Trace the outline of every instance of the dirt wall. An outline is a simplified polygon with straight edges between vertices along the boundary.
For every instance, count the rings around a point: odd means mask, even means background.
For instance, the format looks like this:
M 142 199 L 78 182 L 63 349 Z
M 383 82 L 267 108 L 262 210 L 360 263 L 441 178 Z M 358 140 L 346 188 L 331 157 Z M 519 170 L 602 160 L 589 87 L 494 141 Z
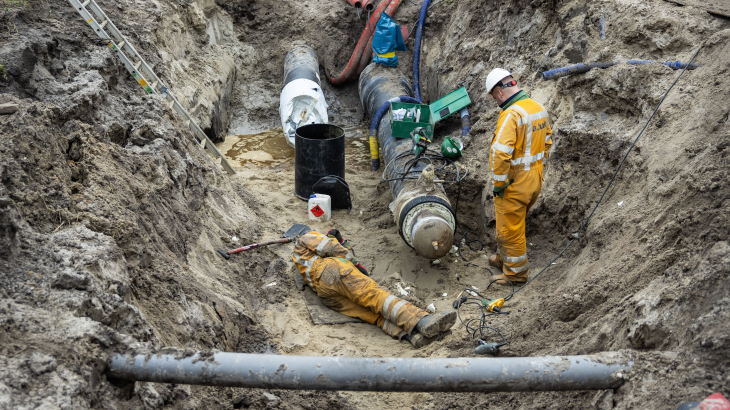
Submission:
M 292 196 L 291 162 L 270 170 L 248 168 L 232 179 L 220 172 L 173 113 L 139 89 L 106 46 L 65 2 L 29 0 L 0 9 L 0 103 L 18 104 L 17 111 L 0 119 L 0 408 L 461 408 L 668 408 L 728 388 L 728 222 L 727 154 L 730 138 L 727 77 L 730 21 L 698 9 L 655 0 L 478 2 L 435 0 L 425 26 L 422 80 L 426 99 L 433 100 L 463 84 L 472 98 L 472 129 L 462 164 L 471 174 L 463 184 L 446 188 L 463 226 L 487 248 L 460 246 L 469 261 L 482 266 L 495 245 L 480 202 L 489 183 L 487 147 L 499 112 L 482 85 L 486 74 L 495 65 L 517 72 L 526 91 L 548 109 L 555 135 L 542 196 L 527 218 L 527 232 L 532 276 L 550 261 L 589 213 L 631 143 L 679 72 L 660 65 L 619 65 L 553 81 L 542 81 L 540 71 L 573 63 L 627 59 L 688 60 L 700 44 L 699 69 L 686 72 L 652 121 L 581 237 L 545 274 L 507 303 L 511 314 L 494 323 L 511 339 L 502 356 L 581 354 L 621 349 L 630 351 L 636 362 L 623 387 L 613 391 L 518 394 L 415 394 L 286 392 L 147 384 L 112 385 L 104 373 L 111 353 L 149 352 L 163 347 L 291 354 L 473 357 L 470 337 L 457 325 L 450 336 L 419 351 L 383 335 L 376 327 L 363 324 L 313 327 L 292 277 L 286 247 L 263 249 L 225 262 L 214 249 L 257 241 L 303 219 L 302 202 Z M 312 45 L 321 57 L 322 75 L 341 71 L 364 24 L 343 2 L 165 0 L 138 2 L 126 0 L 102 5 L 209 132 L 220 136 L 227 128 L 275 127 L 284 55 L 296 39 Z M 401 241 L 388 210 L 389 189 L 365 168 L 347 168 L 355 205 L 351 215 L 340 212 L 328 226 L 342 228 L 375 278 L 391 289 L 409 288 L 418 303 L 444 309 L 462 288 L 486 284 L 486 271 L 449 256 L 436 265 L 418 258 Z M 354 84 L 338 88 L 323 84 L 333 122 L 357 126 L 367 124 Z M 395 19 L 412 27 L 420 5 L 403 2 Z M 439 136 L 460 134 L 458 118 L 439 123 Z M 402 71 L 410 75 L 411 53 L 399 53 Z M 607 38 L 601 40 L 597 24 L 603 14 Z
M 0 62 L 7 69 L 0 85 L 0 103 L 13 103 L 17 110 L 0 118 L 0 327 L 0 408 L 155 408 L 174 405 L 179 408 L 229 408 L 233 405 L 264 406 L 272 400 L 260 392 L 146 384 L 114 385 L 104 375 L 111 353 L 152 351 L 164 347 L 254 352 L 276 350 L 253 317 L 258 301 L 268 298 L 260 286 L 284 271 L 282 260 L 266 251 L 227 264 L 214 250 L 235 245 L 224 239 L 235 235 L 247 243 L 261 238 L 259 218 L 249 206 L 259 206 L 243 186 L 234 187 L 209 156 L 193 143 L 192 135 L 176 115 L 153 96 L 146 96 L 105 44 L 100 41 L 66 2 L 31 1 L 8 4 L 0 14 L 3 29 Z M 148 61 L 200 118 L 219 121 L 222 129 L 235 70 L 233 59 L 216 41 L 230 38 L 230 17 L 212 2 L 172 2 L 102 4 Z M 318 408 L 343 408 L 332 394 L 276 393 L 294 403 L 304 400 Z M 197 76 L 197 70 L 210 71 L 208 78 Z
M 728 20 L 696 8 L 682 7 L 661 1 L 551 2 L 514 2 L 506 4 L 447 2 L 430 14 L 431 29 L 437 33 L 426 40 L 425 57 L 427 98 L 434 99 L 459 85 L 465 85 L 473 99 L 473 134 L 466 162 L 485 164 L 498 110 L 484 90 L 484 74 L 496 66 L 516 72 L 527 93 L 547 107 L 554 133 L 547 174 L 540 199 L 526 219 L 532 277 L 565 246 L 596 203 L 630 145 L 679 73 L 659 64 L 633 66 L 625 64 L 551 81 L 541 80 L 541 71 L 574 63 L 628 59 L 688 61 L 701 45 L 696 61 L 703 68 L 685 72 L 628 158 L 582 237 L 546 273 L 510 303 L 518 310 L 502 324 L 515 340 L 508 355 L 579 354 L 629 348 L 640 354 L 629 381 L 615 392 L 568 395 L 549 394 L 507 395 L 475 400 L 496 408 L 673 408 L 683 401 L 728 389 L 726 324 L 727 284 L 727 223 L 721 215 L 728 213 L 726 148 L 730 139 L 727 104 L 717 102 L 727 99 Z M 601 41 L 598 24 L 602 15 L 605 21 L 605 40 Z M 483 166 L 475 173 L 488 180 Z M 670 355 L 657 357 L 655 353 L 672 351 Z M 454 408 L 465 406 L 454 400 Z M 719 93 L 719 99 L 707 95 Z

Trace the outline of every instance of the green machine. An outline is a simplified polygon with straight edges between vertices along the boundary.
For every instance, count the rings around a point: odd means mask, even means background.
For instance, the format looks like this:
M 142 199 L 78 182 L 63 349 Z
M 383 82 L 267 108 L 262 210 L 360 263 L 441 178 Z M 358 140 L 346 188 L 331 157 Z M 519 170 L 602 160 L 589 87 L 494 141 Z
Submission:
M 433 136 L 434 128 L 436 123 L 468 106 L 471 102 L 465 87 L 461 87 L 429 105 L 398 102 L 391 103 L 389 115 L 392 136 L 395 138 L 412 138 L 419 141 L 424 138 L 430 142 Z M 413 131 L 420 127 L 417 133 Z M 414 143 L 414 150 L 417 144 Z

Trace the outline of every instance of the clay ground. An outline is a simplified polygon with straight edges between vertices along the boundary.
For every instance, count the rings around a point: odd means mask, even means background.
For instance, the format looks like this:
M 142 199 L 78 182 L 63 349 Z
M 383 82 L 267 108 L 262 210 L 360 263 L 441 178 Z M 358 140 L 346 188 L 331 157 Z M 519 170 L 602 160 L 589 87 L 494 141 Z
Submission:
M 353 194 L 353 211 L 336 210 L 329 222 L 309 224 L 305 203 L 294 196 L 294 155 L 279 133 L 278 107 L 285 55 L 295 42 L 310 44 L 320 57 L 320 77 L 341 71 L 365 23 L 342 0 L 135 1 L 99 2 L 237 168 L 237 175 L 228 177 L 196 146 L 178 117 L 138 88 L 114 56 L 64 0 L 1 1 L 0 7 L 0 103 L 18 104 L 18 110 L 0 120 L 0 408 L 125 408 L 442 409 L 446 408 L 669 409 L 718 391 L 730 394 L 730 247 L 728 243 L 728 148 L 730 144 L 730 19 L 702 9 L 659 0 L 477 2 L 468 0 L 434 0 L 425 28 L 421 74 L 424 99 L 432 101 L 463 85 L 471 96 L 472 131 L 460 166 L 470 171 L 460 187 L 446 187 L 451 203 L 458 203 L 459 235 L 467 228 L 471 247 L 459 244 L 468 264 L 451 254 L 435 266 L 403 244 L 389 210 L 390 189 L 370 167 L 365 134 L 370 121 L 359 103 L 356 83 L 338 87 L 323 82 L 331 122 L 347 129 L 346 177 Z M 143 383 L 113 384 L 104 373 L 113 353 L 147 353 L 165 348 L 307 355 L 422 357 L 475 357 L 470 337 L 458 323 L 446 338 L 417 351 L 368 324 L 313 326 L 293 276 L 290 245 L 274 246 L 222 259 L 215 250 L 259 240 L 277 237 L 295 222 L 319 229 L 340 228 L 376 280 L 393 291 L 410 287 L 408 299 L 422 307 L 448 308 L 461 289 L 487 287 L 486 258 L 496 245 L 481 195 L 488 184 L 488 147 L 499 111 L 484 90 L 484 76 L 494 65 L 514 70 L 526 92 L 548 109 L 555 140 L 540 199 L 526 219 L 531 276 L 550 263 L 589 214 L 630 145 L 679 73 L 659 64 L 623 65 L 549 81 L 542 80 L 541 71 L 574 63 L 634 59 L 687 62 L 699 47 L 699 69 L 685 72 L 630 155 L 584 233 L 541 277 L 507 303 L 510 313 L 492 323 L 511 341 L 500 356 L 570 355 L 622 350 L 635 360 L 623 386 L 609 391 L 549 393 L 374 393 L 270 391 Z M 403 1 L 393 18 L 413 28 L 421 2 Z M 438 123 L 435 142 L 461 131 L 457 118 Z M 412 51 L 399 53 L 401 71 L 411 77 Z M 602 15 L 606 23 L 605 41 L 597 29 Z

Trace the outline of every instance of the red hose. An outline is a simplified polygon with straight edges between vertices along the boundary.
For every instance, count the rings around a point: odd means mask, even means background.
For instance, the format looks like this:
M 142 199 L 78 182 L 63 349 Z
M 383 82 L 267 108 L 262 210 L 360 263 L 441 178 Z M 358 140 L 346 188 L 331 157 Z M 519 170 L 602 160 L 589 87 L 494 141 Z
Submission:
M 360 74 L 371 61 L 372 55 L 372 44 L 374 36 L 371 34 L 367 43 L 363 51 L 357 67 L 355 71 L 352 75 L 350 79 L 354 80 L 358 78 Z M 391 2 L 385 11 L 386 14 L 390 17 L 392 17 L 402 0 L 391 0 Z
M 373 13 L 360 38 L 344 70 L 339 75 L 335 77 L 328 75 L 330 83 L 337 85 L 342 84 L 348 81 L 356 71 L 360 62 L 361 57 L 369 40 L 371 37 L 371 27 L 374 31 L 375 26 L 379 20 L 382 13 L 391 2 L 390 0 L 383 0 Z M 392 0 L 398 3 L 400 3 L 400 0 Z
M 354 7 L 359 8 L 359 6 L 355 3 L 359 3 L 361 8 L 361 1 L 357 0 L 343 0 L 347 3 L 353 6 Z
M 373 36 L 371 36 L 363 51 L 357 67 L 355 71 L 352 75 L 350 79 L 353 80 L 358 78 L 360 74 L 372 60 L 372 48 Z

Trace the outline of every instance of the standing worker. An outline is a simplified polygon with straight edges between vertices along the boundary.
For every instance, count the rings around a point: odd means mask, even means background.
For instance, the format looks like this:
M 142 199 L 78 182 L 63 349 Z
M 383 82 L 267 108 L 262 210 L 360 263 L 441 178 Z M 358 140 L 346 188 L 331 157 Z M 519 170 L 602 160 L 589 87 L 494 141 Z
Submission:
M 526 250 L 525 221 L 526 214 L 536 201 L 540 192 L 544 177 L 544 163 L 548 158 L 548 152 L 552 142 L 551 137 L 552 133 L 547 112 L 543 106 L 528 97 L 526 93 L 518 87 L 510 72 L 501 68 L 495 68 L 486 77 L 486 89 L 495 100 L 501 109 L 496 129 L 491 144 L 490 166 L 493 186 L 498 252 L 489 259 L 490 264 L 502 270 L 502 274 L 493 276 L 490 280 L 502 285 L 515 284 L 527 283 L 529 267 Z
M 393 337 L 407 340 L 417 348 L 429 343 L 437 335 L 450 329 L 456 321 L 456 310 L 449 310 L 435 314 L 431 314 L 403 300 L 392 295 L 367 276 L 367 270 L 355 259 L 348 242 L 343 240 L 341 235 L 337 229 L 331 229 L 326 236 L 313 230 L 298 238 L 292 257 L 304 280 L 318 295 L 325 305 L 336 311 L 351 317 L 355 317 L 376 325 Z

